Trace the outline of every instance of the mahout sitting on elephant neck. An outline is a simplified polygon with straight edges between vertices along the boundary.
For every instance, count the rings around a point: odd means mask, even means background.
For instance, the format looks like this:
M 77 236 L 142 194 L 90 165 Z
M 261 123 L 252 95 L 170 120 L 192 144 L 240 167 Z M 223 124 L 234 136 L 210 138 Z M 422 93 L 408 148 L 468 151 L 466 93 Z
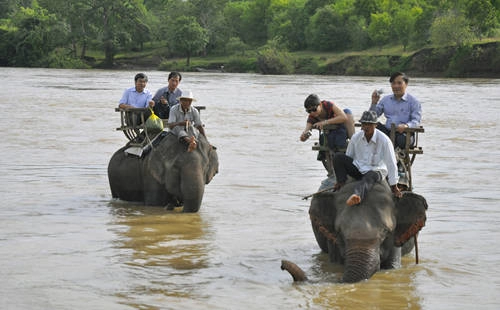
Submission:
M 425 225 L 427 205 L 425 198 L 420 195 L 410 192 L 404 192 L 402 198 L 394 197 L 388 184 L 385 180 L 374 184 L 372 189 L 358 205 L 351 207 L 346 205 L 346 201 L 358 181 L 347 182 L 341 189 L 335 192 L 322 192 L 313 196 L 309 211 L 313 231 L 316 240 L 322 252 L 327 253 L 331 262 L 344 265 L 343 282 L 356 282 L 368 279 L 376 272 L 381 269 L 399 268 L 401 264 L 401 256 L 407 254 L 413 250 L 413 238 L 409 238 L 416 234 Z M 288 272 L 294 272 L 298 268 L 288 268 Z M 296 275 L 292 274 L 292 277 L 303 278 L 301 274 Z
M 111 158 L 108 167 L 108 176 L 113 198 L 129 201 L 133 201 L 153 206 L 165 206 L 170 203 L 180 201 L 183 206 L 183 212 L 197 212 L 201 205 L 205 187 L 218 172 L 218 158 L 216 150 L 208 141 L 204 135 L 199 135 L 197 148 L 188 153 L 186 146 L 180 143 L 175 135 L 167 133 L 156 146 L 152 147 L 149 154 L 143 157 L 131 156 L 124 152 L 127 146 L 120 148 Z

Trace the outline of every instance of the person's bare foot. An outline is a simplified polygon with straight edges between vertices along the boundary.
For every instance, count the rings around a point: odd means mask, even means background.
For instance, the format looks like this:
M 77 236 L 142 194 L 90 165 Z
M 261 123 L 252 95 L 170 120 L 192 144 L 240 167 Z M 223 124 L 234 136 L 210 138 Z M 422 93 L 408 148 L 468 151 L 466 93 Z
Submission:
M 197 146 L 197 145 L 196 141 L 194 137 L 191 137 L 189 142 L 188 151 L 189 152 L 193 151 Z
M 353 194 L 347 199 L 346 203 L 348 206 L 352 206 L 360 203 L 361 201 L 361 197 L 355 194 Z

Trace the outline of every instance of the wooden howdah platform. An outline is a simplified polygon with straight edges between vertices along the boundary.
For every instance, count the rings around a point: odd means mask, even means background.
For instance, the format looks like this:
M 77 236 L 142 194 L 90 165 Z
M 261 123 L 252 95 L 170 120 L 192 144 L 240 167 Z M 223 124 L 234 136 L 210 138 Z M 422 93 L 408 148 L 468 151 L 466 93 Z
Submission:
M 395 148 L 396 160 L 403 165 L 405 174 L 407 175 L 408 180 L 407 190 L 411 191 L 413 189 L 412 178 L 412 166 L 417 154 L 423 154 L 423 148 L 419 144 L 419 134 L 425 132 L 424 127 L 420 126 L 415 128 L 407 128 L 404 130 L 406 134 L 406 141 L 404 149 Z M 333 171 L 333 157 L 335 152 L 345 152 L 346 149 L 329 150 L 331 149 L 327 145 L 321 145 L 319 141 L 316 141 L 312 147 L 312 151 L 325 152 L 325 159 L 322 160 L 325 168 L 330 175 Z M 337 125 L 332 124 L 324 126 L 320 133 L 322 133 L 326 136 L 330 130 L 336 129 Z M 391 128 L 391 132 L 389 136 L 394 146 L 395 145 L 396 126 L 393 124 Z M 355 127 L 361 127 L 361 123 L 356 123 Z M 411 137 L 414 136 L 414 144 L 411 143 Z
M 143 153 L 162 133 L 162 132 L 153 134 L 148 132 L 144 124 L 151 112 L 149 108 L 132 108 L 128 109 L 116 108 L 115 111 L 120 113 L 120 127 L 115 129 L 123 132 L 129 141 L 128 145 L 129 147 L 124 151 L 126 152 L 140 157 Z M 164 127 L 164 131 L 169 131 L 168 123 L 168 119 L 162 119 Z M 206 106 L 194 106 L 198 111 L 205 110 Z

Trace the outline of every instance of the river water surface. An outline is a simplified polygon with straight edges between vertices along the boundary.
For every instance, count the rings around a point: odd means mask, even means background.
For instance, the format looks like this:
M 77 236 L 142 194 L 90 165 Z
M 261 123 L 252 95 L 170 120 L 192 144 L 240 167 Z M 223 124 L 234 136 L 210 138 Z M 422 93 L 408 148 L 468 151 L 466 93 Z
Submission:
M 134 71 L 67 70 L 0 68 L 3 79 L 0 97 L 3 120 L 0 124 L 2 134 L 0 171 L 0 309 L 398 309 L 497 309 L 500 305 L 500 206 L 498 180 L 500 172 L 500 80 L 412 78 L 408 90 L 422 101 L 425 132 L 419 138 L 425 152 L 414 162 L 414 191 L 426 197 L 429 206 L 427 223 L 419 237 L 419 265 L 415 264 L 415 253 L 404 258 L 402 269 L 379 272 L 367 281 L 354 284 L 340 284 L 342 266 L 331 265 L 316 244 L 308 216 L 308 202 L 301 198 L 316 191 L 326 174 L 311 147 L 318 133 L 305 143 L 298 141 L 305 124 L 304 97 L 313 92 L 342 106 L 351 108 L 357 120 L 369 104 L 371 91 L 379 87 L 390 93 L 387 77 L 275 76 L 239 74 L 185 73 L 180 88 L 194 92 L 198 105 L 207 106 L 201 115 L 208 138 L 218 149 L 221 171 L 206 188 L 200 213 L 186 214 L 112 200 L 107 179 L 107 164 L 112 154 L 126 142 L 125 136 L 117 131 L 119 116 L 114 110 L 124 89 L 133 85 Z M 291 259 L 304 269 L 311 281 L 294 285 L 289 274 L 280 270 L 280 259 Z M 150 71 L 148 87 L 153 93 L 166 83 L 167 72 Z

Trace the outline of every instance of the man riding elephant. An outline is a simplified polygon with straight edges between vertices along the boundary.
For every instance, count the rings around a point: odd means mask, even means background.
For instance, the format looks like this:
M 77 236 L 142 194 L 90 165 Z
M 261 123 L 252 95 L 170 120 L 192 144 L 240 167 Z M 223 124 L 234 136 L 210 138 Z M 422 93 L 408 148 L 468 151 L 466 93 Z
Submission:
M 204 129 L 200 117 L 198 110 L 191 105 L 192 101 L 196 101 L 191 91 L 185 91 L 179 98 L 180 104 L 174 106 L 170 111 L 168 123 L 172 133 L 174 133 L 178 138 L 180 142 L 186 144 L 188 147 L 188 152 L 193 151 L 197 146 L 197 140 L 199 132 L 200 134 L 205 135 Z
M 334 162 L 334 169 L 337 179 L 334 189 L 339 190 L 345 183 L 349 175 L 360 181 L 354 188 L 353 194 L 347 199 L 346 204 L 352 206 L 360 203 L 373 186 L 375 182 L 381 181 L 387 177 L 393 193 L 396 197 L 401 197 L 401 192 L 397 186 L 398 176 L 397 166 L 393 147 L 389 138 L 376 128 L 377 124 L 377 114 L 373 111 L 365 111 L 360 119 L 362 131 L 356 133 L 352 137 L 345 154 L 340 153 L 336 154 Z

